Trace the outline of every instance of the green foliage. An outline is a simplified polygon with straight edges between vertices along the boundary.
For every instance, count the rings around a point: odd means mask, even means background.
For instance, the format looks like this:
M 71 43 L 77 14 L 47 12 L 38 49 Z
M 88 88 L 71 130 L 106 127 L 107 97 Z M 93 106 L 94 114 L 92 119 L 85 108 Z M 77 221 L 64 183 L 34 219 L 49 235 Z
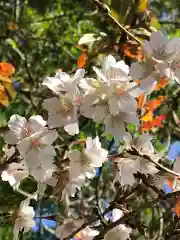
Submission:
M 88 58 L 85 68 L 88 72 L 92 71 L 92 65 L 99 65 L 104 55 L 109 53 L 115 55 L 129 64 L 133 61 L 124 55 L 121 49 L 122 45 L 130 39 L 111 21 L 107 17 L 104 13 L 98 12 L 91 1 L 55 0 L 57 1 L 44 0 L 14 1 L 8 0 L 0 2 L 0 49 L 1 61 L 7 61 L 15 66 L 16 71 L 13 77 L 13 83 L 19 83 L 17 90 L 17 98 L 9 103 L 7 108 L 2 107 L 0 110 L 0 120 L 1 136 L 7 128 L 7 122 L 12 114 L 19 114 L 27 118 L 34 114 L 42 114 L 45 118 L 47 114 L 41 107 L 42 99 L 52 96 L 50 92 L 41 85 L 43 77 L 54 74 L 60 68 L 64 71 L 72 73 L 77 69 L 77 60 L 82 51 L 76 46 L 79 41 L 79 46 L 87 48 Z M 155 20 L 151 19 L 150 11 L 138 12 L 140 1 L 130 0 L 119 1 L 117 0 L 107 0 L 103 1 L 109 5 L 113 15 L 139 39 L 143 40 L 148 39 L 153 28 L 159 26 L 156 20 L 162 21 L 162 13 L 168 15 L 168 21 L 178 22 L 180 17 L 179 12 L 175 9 L 180 9 L 180 1 L 176 0 L 172 1 L 165 0 L 159 1 L 151 1 L 150 7 L 156 15 Z M 159 92 L 169 97 L 168 104 L 166 104 L 157 110 L 157 114 L 167 114 L 167 119 L 165 125 L 166 130 L 157 128 L 154 132 L 158 139 L 154 144 L 158 152 L 167 151 L 161 141 L 167 139 L 169 135 L 180 136 L 180 131 L 176 120 L 180 118 L 180 111 L 179 107 L 180 103 L 179 92 L 174 94 L 177 90 L 176 86 L 172 84 Z M 68 147 L 69 142 L 79 139 L 84 139 L 88 136 L 95 137 L 97 132 L 101 137 L 102 143 L 104 147 L 108 148 L 108 141 L 112 141 L 112 136 L 108 134 L 103 134 L 104 127 L 82 117 L 80 120 L 81 131 L 78 137 L 67 137 L 62 130 L 57 141 L 58 145 L 59 154 L 56 160 L 61 157 Z M 74 213 L 83 216 L 84 212 L 88 215 L 92 214 L 94 208 L 97 204 L 96 193 L 97 179 L 87 182 L 83 189 L 82 194 L 78 192 L 75 199 L 71 202 Z M 104 210 L 103 203 L 104 199 L 112 200 L 116 191 L 112 186 L 115 173 L 115 169 L 108 163 L 103 166 L 101 173 L 101 177 L 98 184 L 99 191 L 100 207 Z M 0 209 L 1 213 L 8 212 L 11 210 L 16 210 L 23 197 L 11 188 L 8 183 L 0 181 Z M 159 226 L 158 218 L 161 214 L 161 210 L 157 207 L 152 209 L 145 205 L 142 209 L 142 214 L 141 218 L 142 222 L 151 233 L 149 240 L 153 238 L 154 234 Z M 4 219 L 0 221 L 0 239 L 5 240 L 12 240 L 12 228 L 8 220 Z M 180 31 L 177 27 L 177 23 L 163 24 L 163 30 L 170 36 L 180 36 Z M 36 189 L 36 185 L 30 178 L 23 182 L 21 188 L 32 194 Z M 144 195 L 141 192 L 131 198 L 135 208 L 141 209 Z M 59 203 L 56 209 L 60 222 L 65 211 L 64 205 Z M 134 239 L 145 240 L 145 233 L 139 228 L 140 234 L 135 235 Z M 22 239 L 41 239 L 34 233 L 29 233 Z M 133 124 L 128 124 L 127 128 L 129 132 L 139 134 Z M 48 199 L 51 194 L 51 190 L 47 191 L 43 207 L 49 204 Z M 0 136 L 0 155 L 3 155 L 4 140 Z M 127 189 L 119 189 L 119 195 L 124 194 Z M 156 228 L 154 223 L 158 223 Z M 165 226 L 168 227 L 167 221 Z M 153 20 L 156 24 L 152 24 Z

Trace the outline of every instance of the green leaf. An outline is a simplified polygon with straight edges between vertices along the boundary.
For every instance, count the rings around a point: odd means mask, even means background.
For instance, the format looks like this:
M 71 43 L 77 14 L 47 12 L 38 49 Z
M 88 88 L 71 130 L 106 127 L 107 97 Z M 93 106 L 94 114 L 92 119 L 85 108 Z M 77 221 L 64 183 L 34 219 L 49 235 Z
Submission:
M 24 55 L 19 49 L 16 43 L 13 39 L 9 38 L 7 39 L 6 40 L 6 41 L 18 54 L 20 56 L 22 60 L 25 60 L 25 56 Z

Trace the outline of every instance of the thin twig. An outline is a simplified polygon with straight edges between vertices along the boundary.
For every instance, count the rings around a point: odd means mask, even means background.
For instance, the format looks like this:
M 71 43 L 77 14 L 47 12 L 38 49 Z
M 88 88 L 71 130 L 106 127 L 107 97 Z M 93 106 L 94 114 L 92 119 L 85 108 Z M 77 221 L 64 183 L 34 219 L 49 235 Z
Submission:
M 67 237 L 62 240 L 70 240 L 79 232 L 85 228 L 90 225 L 95 221 L 99 219 L 96 217 L 97 218 L 92 218 L 87 221 L 83 224 L 77 229 L 71 233 L 68 237 Z
M 135 155 L 145 159 L 146 160 L 147 160 L 163 170 L 168 173 L 174 176 L 179 177 L 180 177 L 180 174 L 164 166 L 150 158 L 149 156 L 145 155 L 139 155 L 137 151 L 135 154 L 131 154 L 134 155 Z M 118 158 L 124 158 L 124 156 L 125 152 L 122 153 L 113 155 L 109 155 L 108 158 L 114 160 Z M 133 153 L 135 152 L 131 152 L 129 153 Z
M 94 0 L 94 2 L 99 9 L 104 11 L 109 17 L 111 19 L 116 23 L 116 25 L 130 37 L 140 44 L 142 45 L 142 42 L 138 39 L 131 33 L 120 24 L 112 15 L 110 11 L 110 10 L 106 4 L 99 2 L 99 0 Z
M 150 158 L 146 158 L 147 160 L 160 168 L 168 173 L 170 173 L 170 174 L 175 176 L 180 177 L 180 174 L 164 166 L 157 162 L 156 162 Z

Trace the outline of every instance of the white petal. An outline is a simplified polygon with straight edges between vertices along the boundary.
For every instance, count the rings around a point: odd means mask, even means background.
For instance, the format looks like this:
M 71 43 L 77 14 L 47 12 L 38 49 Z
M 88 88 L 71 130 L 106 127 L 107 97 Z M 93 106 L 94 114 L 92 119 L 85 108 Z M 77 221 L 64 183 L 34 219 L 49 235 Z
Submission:
M 13 145 L 17 144 L 19 140 L 19 136 L 13 135 L 15 134 L 11 131 L 8 132 L 4 134 L 4 138 L 5 142 L 11 145 Z
M 47 110 L 47 111 L 51 113 L 51 112 L 55 112 L 59 110 L 60 102 L 58 98 L 54 97 L 55 98 L 45 99 L 42 104 L 43 108 Z
M 117 142 L 122 139 L 123 139 L 123 137 L 125 133 L 124 120 L 119 117 L 120 116 L 116 117 L 115 115 L 115 117 L 111 115 L 110 115 L 104 120 L 105 128 L 105 132 L 108 133 L 112 134 L 115 139 L 116 143 Z
M 113 222 L 114 222 L 121 218 L 123 216 L 123 212 L 119 209 L 115 208 L 115 210 L 114 208 L 112 212 L 112 216 Z
M 29 118 L 28 123 L 30 124 L 30 128 L 33 133 L 37 132 L 38 131 L 46 125 L 46 121 L 44 121 L 42 117 L 39 115 L 35 116 L 33 116 Z
M 109 100 L 109 109 L 111 114 L 115 116 L 119 113 L 119 104 L 118 100 L 119 100 L 117 96 L 112 96 Z
M 158 32 L 153 32 L 150 39 L 150 43 L 153 49 L 156 50 L 167 44 L 168 40 L 161 31 L 156 31 Z
M 137 101 L 128 93 L 124 93 L 123 95 L 119 97 L 119 103 L 118 101 L 119 109 L 120 110 L 126 112 L 136 112 L 137 106 Z
M 83 69 L 78 69 L 72 78 L 73 79 L 73 83 L 75 84 L 79 83 L 79 81 L 83 78 L 85 74 L 85 70 Z
M 151 45 L 149 41 L 145 40 L 143 44 L 143 47 L 146 53 L 147 52 L 149 54 L 153 54 L 153 50 Z
M 145 92 L 143 93 L 150 94 L 152 92 L 157 82 L 155 78 L 152 76 L 148 76 L 148 77 L 141 80 L 140 83 L 140 88 Z
M 120 61 L 113 65 L 113 67 L 118 68 L 124 73 L 126 74 L 124 75 L 128 75 L 129 73 L 129 67 L 126 63 L 125 65 L 125 62 L 121 60 L 122 61 Z
M 91 91 L 86 93 L 83 97 L 82 103 L 84 106 L 88 106 L 92 105 L 97 102 L 98 98 L 98 94 L 96 89 L 94 89 Z
M 137 126 L 139 124 L 139 120 L 136 112 L 131 112 L 127 113 L 128 112 L 124 113 L 124 120 L 129 123 L 131 123 Z
M 180 38 L 172 38 L 167 44 L 165 49 L 166 53 L 170 54 L 173 53 L 178 53 L 176 52 L 180 51 Z
M 33 168 L 35 169 L 40 163 L 39 159 L 38 158 L 39 151 L 35 149 L 31 149 L 33 150 L 30 150 L 27 154 L 25 158 L 25 162 L 27 163 L 28 168 L 32 169 Z
M 87 118 L 93 118 L 94 113 L 95 109 L 94 106 L 87 106 L 89 107 L 85 106 L 82 106 L 80 109 L 81 114 Z
M 129 75 L 130 73 L 130 77 L 131 75 L 133 79 L 136 80 L 143 78 L 146 71 L 146 70 L 143 64 L 141 64 L 137 62 L 133 62 L 131 65 Z
M 137 172 L 137 168 L 136 168 L 134 160 L 131 160 L 131 162 L 123 164 L 121 168 L 121 183 L 122 185 L 126 185 L 127 184 L 131 186 L 135 183 L 135 179 L 134 178 L 133 173 L 136 173 Z
M 92 83 L 94 80 L 95 79 L 87 78 L 83 78 L 85 79 L 81 79 L 79 84 L 80 88 L 82 88 L 85 92 L 88 91 L 92 90 L 93 88 Z
M 108 114 L 108 106 L 106 105 L 96 105 L 94 109 L 93 107 L 94 111 L 92 114 L 92 117 L 95 122 L 98 123 L 102 123 L 105 118 Z
M 77 122 L 76 122 L 69 124 L 65 126 L 64 127 L 65 131 L 70 135 L 74 135 L 79 133 L 79 127 Z
M 24 137 L 24 130 L 26 129 L 27 125 L 27 120 L 23 117 L 20 116 L 16 114 L 14 116 L 13 114 L 8 122 L 8 125 L 10 129 L 12 132 L 12 133 L 15 137 L 12 141 L 16 140 L 14 139 L 16 138 L 20 140 L 21 139 Z
M 103 79 L 103 82 L 108 82 L 107 78 L 106 77 L 103 72 L 96 67 L 94 65 L 93 69 L 97 75 L 102 81 Z
M 79 162 L 81 157 L 81 152 L 77 150 L 72 150 L 68 152 L 68 157 L 70 161 L 75 162 Z
M 16 149 L 14 148 L 16 147 L 11 147 L 11 149 L 10 147 L 6 153 L 8 160 L 12 155 L 13 157 L 13 153 L 14 154 Z
M 57 139 L 58 135 L 57 131 L 55 130 L 49 130 L 45 135 L 41 137 L 40 141 L 42 144 L 49 145 L 53 144 L 56 139 Z
M 22 156 L 25 156 L 26 154 L 30 149 L 32 145 L 32 141 L 30 140 L 33 140 L 29 137 L 30 138 L 26 138 L 19 142 L 17 146 L 17 148 Z
M 110 67 L 114 64 L 116 64 L 116 60 L 112 55 L 108 55 L 104 60 L 103 65 L 103 69 L 106 73 L 107 69 L 108 71 Z
M 16 133 L 17 131 L 17 133 L 21 133 L 22 128 L 24 128 L 27 122 L 27 120 L 23 117 L 20 116 L 16 114 L 15 114 L 11 116 L 9 121 L 8 122 L 8 127 L 13 131 Z

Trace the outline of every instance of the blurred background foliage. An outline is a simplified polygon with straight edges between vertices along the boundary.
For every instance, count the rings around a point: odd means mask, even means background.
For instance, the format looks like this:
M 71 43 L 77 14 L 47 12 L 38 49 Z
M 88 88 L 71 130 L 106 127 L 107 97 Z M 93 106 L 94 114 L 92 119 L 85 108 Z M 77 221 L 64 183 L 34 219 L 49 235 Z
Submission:
M 78 67 L 84 67 L 87 72 L 92 74 L 92 65 L 100 65 L 101 61 L 105 54 L 112 54 L 123 60 L 128 64 L 135 60 L 141 60 L 142 56 L 137 43 L 118 28 L 116 24 L 97 8 L 93 0 L 0 0 L 0 62 L 6 62 L 14 66 L 9 75 L 1 73 L 4 67 L 0 65 L 0 132 L 1 136 L 0 140 L 1 170 L 5 168 L 3 157 L 5 149 L 3 134 L 7 129 L 7 121 L 14 112 L 27 118 L 33 114 L 41 114 L 47 116 L 41 108 L 42 100 L 52 94 L 41 85 L 43 78 L 48 75 L 53 75 L 60 69 L 73 74 Z M 113 17 L 140 40 L 149 39 L 152 31 L 159 28 L 169 37 L 180 37 L 180 0 L 104 0 L 111 10 Z M 180 138 L 179 118 L 180 120 L 180 95 L 176 85 L 172 83 L 168 86 L 160 87 L 160 91 L 155 91 L 149 99 L 155 99 L 162 95 L 167 97 L 164 103 L 153 110 L 154 116 L 165 115 L 164 126 L 158 125 L 149 130 L 158 138 L 154 143 L 157 150 L 167 152 L 169 145 Z M 42 221 L 37 221 L 38 228 L 25 235 L 22 239 L 56 239 L 51 228 L 55 227 L 55 215 L 63 215 L 63 205 L 53 199 L 52 190 L 48 189 L 45 198 L 41 201 L 39 210 L 46 209 L 46 213 L 41 213 Z M 7 183 L 0 182 L 0 240 L 12 239 L 12 219 L 6 218 L 11 211 L 17 208 L 20 202 L 24 197 L 12 189 Z M 92 214 L 89 210 L 89 205 L 96 206 L 96 193 L 97 178 L 90 183 L 87 183 L 82 192 L 77 194 L 77 198 L 72 203 L 72 212 L 77 215 Z M 109 191 L 112 185 L 113 167 L 107 164 L 103 168 L 99 185 L 102 209 L 113 197 L 113 190 Z M 146 207 L 142 217 L 150 233 L 149 240 L 153 235 L 153 230 L 152 223 L 158 221 L 158 208 L 153 212 Z M 84 138 L 89 132 L 93 133 L 95 126 L 83 119 L 81 123 L 83 130 L 77 138 Z M 58 141 L 59 147 L 63 150 L 72 139 L 62 134 Z M 23 187 L 28 192 L 33 192 L 36 187 L 30 180 L 23 183 Z M 143 239 L 144 234 L 141 230 L 141 235 L 135 235 L 133 239 Z M 135 206 L 139 208 L 141 202 L 137 200 Z M 166 229 L 171 232 L 171 227 L 167 224 Z M 111 145 L 107 145 L 107 141 L 103 143 L 112 150 Z M 53 203 L 54 209 L 49 208 Z M 56 200 L 60 198 L 55 196 Z

